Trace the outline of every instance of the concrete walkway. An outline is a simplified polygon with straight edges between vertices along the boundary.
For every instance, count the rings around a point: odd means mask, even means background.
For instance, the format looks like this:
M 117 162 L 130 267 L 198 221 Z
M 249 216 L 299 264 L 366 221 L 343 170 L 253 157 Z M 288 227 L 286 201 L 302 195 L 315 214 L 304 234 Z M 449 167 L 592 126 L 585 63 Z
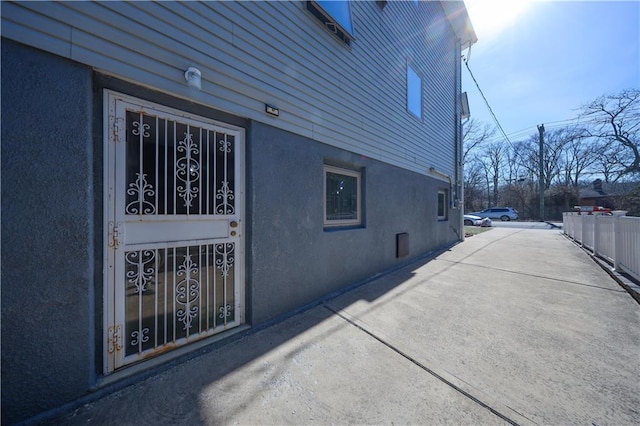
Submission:
M 57 420 L 56 424 L 183 424 L 194 425 L 233 424 L 429 424 L 640 425 L 640 305 L 586 254 L 556 230 L 494 229 L 470 238 L 438 256 L 381 278 L 308 311 L 167 370 L 144 381 L 81 408 Z

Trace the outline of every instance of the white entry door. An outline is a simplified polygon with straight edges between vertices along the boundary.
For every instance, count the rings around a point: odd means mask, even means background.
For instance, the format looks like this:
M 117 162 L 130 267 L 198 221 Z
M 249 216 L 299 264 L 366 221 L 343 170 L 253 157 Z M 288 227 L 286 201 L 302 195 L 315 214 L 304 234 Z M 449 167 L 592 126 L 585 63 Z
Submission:
M 244 131 L 245 130 L 105 90 L 105 247 L 107 270 L 105 276 L 105 373 L 190 343 L 242 324 L 244 320 L 244 247 L 243 243 L 244 159 Z

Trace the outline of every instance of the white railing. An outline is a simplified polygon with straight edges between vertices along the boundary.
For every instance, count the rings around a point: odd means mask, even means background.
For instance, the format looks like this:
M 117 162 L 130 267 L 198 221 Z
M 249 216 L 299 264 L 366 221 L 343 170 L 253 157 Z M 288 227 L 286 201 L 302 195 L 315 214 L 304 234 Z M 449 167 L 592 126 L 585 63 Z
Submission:
M 563 217 L 563 232 L 599 257 L 613 264 L 614 269 L 627 273 L 635 279 L 640 281 L 640 217 L 629 217 L 623 216 L 624 212 L 614 212 L 614 216 L 580 214 L 573 212 L 564 212 Z

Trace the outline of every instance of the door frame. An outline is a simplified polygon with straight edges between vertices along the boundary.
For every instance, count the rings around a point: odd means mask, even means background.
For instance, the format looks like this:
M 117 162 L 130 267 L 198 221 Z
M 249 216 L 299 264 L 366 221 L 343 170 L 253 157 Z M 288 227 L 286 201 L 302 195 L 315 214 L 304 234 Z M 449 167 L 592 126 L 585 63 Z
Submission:
M 116 103 L 120 101 L 140 106 L 141 110 L 149 109 L 224 129 L 237 134 L 234 161 L 235 209 L 239 224 L 236 231 L 238 236 L 235 257 L 234 272 L 237 276 L 238 285 L 234 287 L 238 317 L 236 327 L 241 329 L 246 320 L 246 282 L 246 254 L 245 250 L 246 230 L 245 221 L 246 194 L 245 179 L 246 174 L 245 159 L 246 133 L 244 128 L 212 119 L 201 115 L 181 110 L 108 89 L 103 89 L 103 214 L 103 352 L 103 374 L 108 375 L 119 371 L 126 366 L 116 368 L 114 361 L 115 357 L 109 347 L 115 345 L 122 345 L 122 330 L 117 329 L 117 309 L 115 295 L 116 252 L 113 243 L 117 238 L 118 225 L 112 226 L 117 215 L 115 210 L 116 200 L 117 167 L 118 162 L 116 144 L 126 142 L 126 127 L 124 119 L 116 117 Z M 222 330 L 186 345 L 179 346 L 173 351 L 181 353 L 201 347 L 204 341 L 220 334 Z M 157 359 L 158 355 L 149 359 Z

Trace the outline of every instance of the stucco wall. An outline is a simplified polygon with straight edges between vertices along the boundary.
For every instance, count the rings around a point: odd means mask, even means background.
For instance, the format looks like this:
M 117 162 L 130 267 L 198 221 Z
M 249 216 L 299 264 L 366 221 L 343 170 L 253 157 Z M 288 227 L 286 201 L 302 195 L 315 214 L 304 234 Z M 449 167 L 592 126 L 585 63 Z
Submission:
M 253 322 L 258 323 L 310 302 L 322 296 L 450 243 L 460 239 L 452 227 L 459 228 L 459 210 L 452 210 L 448 221 L 438 221 L 436 205 L 438 188 L 448 188 L 448 183 L 347 152 L 259 123 L 252 123 L 247 149 L 247 163 L 249 167 L 248 192 L 251 198 L 248 204 L 251 244 L 247 245 L 250 262 L 249 284 L 251 289 Z M 364 169 L 364 201 L 365 227 L 330 231 L 323 227 L 323 166 L 325 162 L 348 165 Z M 410 233 L 410 256 L 396 259 L 396 233 Z
M 448 183 L 364 157 L 264 124 L 252 122 L 182 99 L 97 74 L 82 65 L 3 39 L 2 46 L 2 421 L 8 424 L 37 415 L 83 397 L 97 384 L 102 361 L 103 251 L 102 174 L 102 88 L 107 88 L 246 128 L 247 178 L 247 317 L 251 325 L 258 325 L 328 294 L 459 239 L 452 227 L 459 222 L 458 211 L 450 211 L 449 221 L 436 221 L 437 189 L 448 187 Z M 323 227 L 323 163 L 363 168 L 364 227 L 329 231 Z M 396 259 L 396 234 L 405 232 L 410 235 L 410 256 Z
M 94 336 L 93 241 L 93 166 L 91 134 L 92 107 L 91 69 L 2 39 L 2 315 L 2 421 L 7 424 L 69 401 L 86 391 L 95 367 Z

